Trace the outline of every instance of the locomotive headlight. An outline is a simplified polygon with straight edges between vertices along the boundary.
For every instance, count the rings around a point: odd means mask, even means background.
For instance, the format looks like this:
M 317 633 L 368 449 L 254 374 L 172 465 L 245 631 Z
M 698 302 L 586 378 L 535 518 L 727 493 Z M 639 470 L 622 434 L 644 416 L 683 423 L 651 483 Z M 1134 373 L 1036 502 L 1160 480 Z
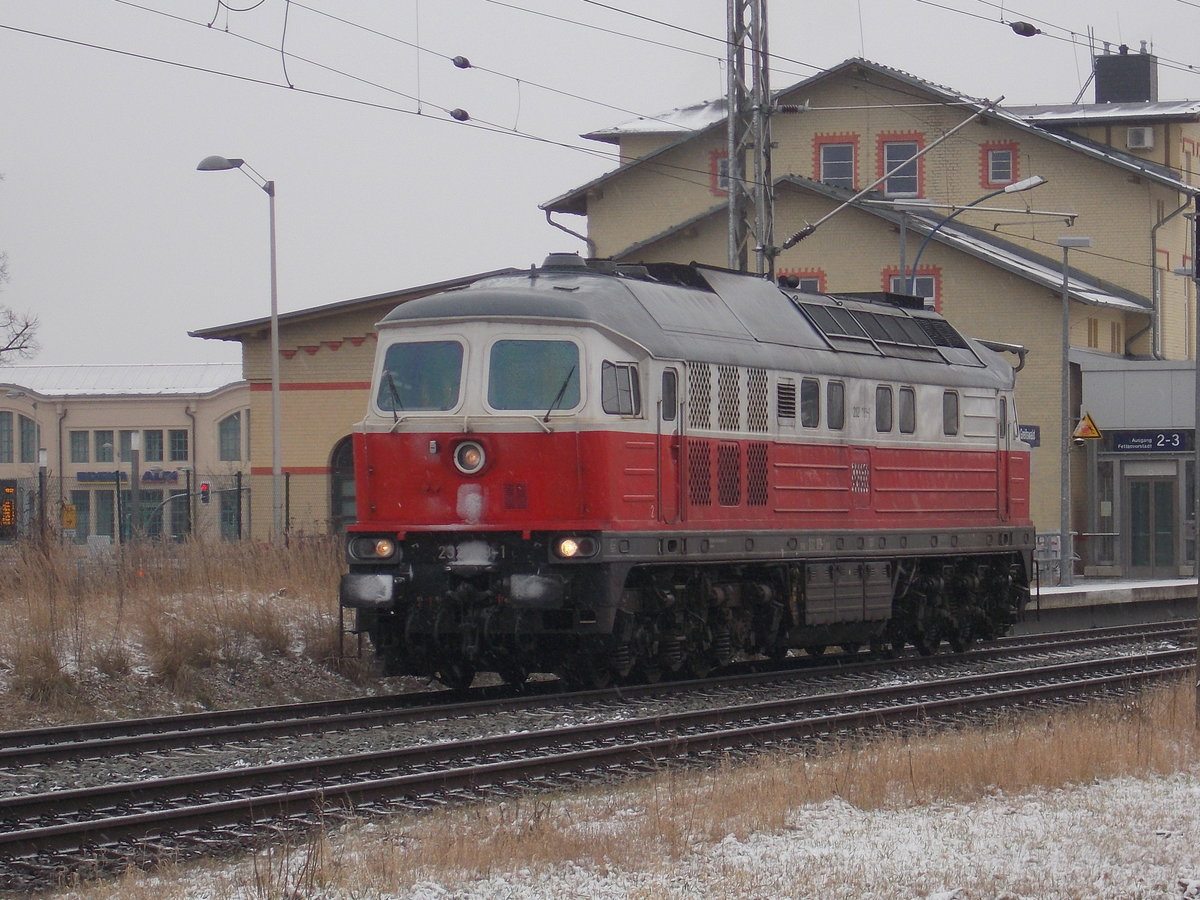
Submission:
M 586 558 L 595 555 L 599 548 L 598 542 L 595 538 L 588 536 L 571 535 L 559 537 L 553 544 L 555 554 L 561 558 L 566 559 Z
M 486 455 L 482 445 L 474 441 L 465 441 L 457 446 L 453 455 L 454 464 L 459 471 L 467 475 L 477 474 L 483 467 L 486 461 Z
M 350 553 L 355 559 L 370 560 L 384 560 L 396 557 L 398 562 L 399 551 L 396 543 L 393 539 L 385 537 L 357 537 L 350 542 Z

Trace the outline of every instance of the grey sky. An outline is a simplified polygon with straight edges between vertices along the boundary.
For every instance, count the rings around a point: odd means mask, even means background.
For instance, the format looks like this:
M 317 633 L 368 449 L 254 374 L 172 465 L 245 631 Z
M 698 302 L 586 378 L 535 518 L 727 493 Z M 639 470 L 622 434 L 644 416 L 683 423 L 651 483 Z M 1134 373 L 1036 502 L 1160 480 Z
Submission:
M 42 318 L 40 364 L 237 361 L 238 345 L 188 338 L 188 331 L 267 315 L 269 301 L 267 196 L 239 172 L 196 172 L 196 164 L 209 153 L 242 157 L 277 185 L 280 309 L 287 311 L 542 259 L 548 250 L 582 250 L 581 243 L 547 225 L 537 205 L 612 168 L 613 160 L 574 148 L 609 149 L 577 138 L 585 132 L 718 95 L 724 88 L 721 43 L 606 9 L 616 6 L 720 39 L 726 25 L 724 0 L 510 0 L 296 0 L 137 0 L 0 0 L 0 249 L 8 254 L 11 281 L 0 289 L 0 303 Z M 1072 102 L 1089 72 L 1088 30 L 1100 41 L 1150 44 L 1162 61 L 1159 96 L 1168 100 L 1200 97 L 1199 54 L 1200 4 L 1181 0 L 1038 0 L 1004 4 L 979 0 L 869 0 L 839 3 L 773 0 L 769 12 L 777 89 L 846 58 L 860 55 L 977 97 L 1005 97 L 1005 105 Z M 1034 20 L 1047 34 L 1021 39 L 1004 22 Z M 445 57 L 468 56 L 476 69 L 456 69 Z M 468 109 L 472 123 L 456 123 L 445 110 Z

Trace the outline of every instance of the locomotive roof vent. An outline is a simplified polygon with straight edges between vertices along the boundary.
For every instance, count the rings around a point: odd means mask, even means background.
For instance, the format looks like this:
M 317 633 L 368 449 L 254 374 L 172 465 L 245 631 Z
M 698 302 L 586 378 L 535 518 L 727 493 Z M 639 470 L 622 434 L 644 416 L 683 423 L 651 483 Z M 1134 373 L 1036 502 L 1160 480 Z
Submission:
M 542 265 L 542 269 L 567 269 L 576 270 L 588 268 L 588 263 L 575 252 L 555 252 L 547 255 Z

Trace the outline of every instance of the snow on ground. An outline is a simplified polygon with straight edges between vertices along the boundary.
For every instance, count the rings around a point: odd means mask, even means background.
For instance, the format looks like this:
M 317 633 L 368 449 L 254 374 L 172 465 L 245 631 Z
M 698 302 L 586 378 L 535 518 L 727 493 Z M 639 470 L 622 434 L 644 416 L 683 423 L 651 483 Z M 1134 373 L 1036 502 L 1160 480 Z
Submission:
M 376 852 L 367 846 L 387 829 L 376 823 L 335 849 L 341 877 L 319 888 L 264 894 L 248 867 L 193 871 L 174 887 L 190 900 L 256 900 L 267 895 L 310 900 L 540 900 L 546 898 L 681 900 L 704 897 L 766 898 L 811 898 L 969 900 L 1125 900 L 1200 897 L 1200 771 L 1155 779 L 1126 778 L 1015 797 L 993 796 L 967 804 L 948 803 L 901 810 L 863 811 L 837 800 L 795 810 L 785 830 L 694 846 L 682 860 L 666 860 L 651 872 L 564 864 L 549 869 L 529 868 L 483 878 L 445 876 L 402 885 L 355 878 L 356 863 Z M 70 897 L 100 896 L 71 892 Z

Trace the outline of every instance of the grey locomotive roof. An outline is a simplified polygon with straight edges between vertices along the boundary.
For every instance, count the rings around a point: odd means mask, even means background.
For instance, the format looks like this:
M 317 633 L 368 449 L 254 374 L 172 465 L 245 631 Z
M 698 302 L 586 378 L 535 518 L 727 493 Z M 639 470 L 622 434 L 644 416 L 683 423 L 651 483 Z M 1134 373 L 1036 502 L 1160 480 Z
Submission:
M 783 290 L 766 279 L 698 266 L 610 267 L 607 274 L 572 256 L 565 265 L 560 261 L 519 274 L 485 278 L 461 289 L 415 299 L 400 305 L 380 323 L 380 340 L 387 341 L 389 328 L 458 319 L 559 320 L 591 324 L 639 346 L 655 358 L 755 366 L 795 372 L 815 372 L 882 379 L 963 386 L 1012 387 L 1012 366 L 997 354 L 972 341 L 969 348 L 942 350 L 960 363 L 879 356 L 834 349 L 797 306 L 799 302 L 875 310 L 890 315 L 942 321 L 937 314 L 847 298 L 834 298 Z

